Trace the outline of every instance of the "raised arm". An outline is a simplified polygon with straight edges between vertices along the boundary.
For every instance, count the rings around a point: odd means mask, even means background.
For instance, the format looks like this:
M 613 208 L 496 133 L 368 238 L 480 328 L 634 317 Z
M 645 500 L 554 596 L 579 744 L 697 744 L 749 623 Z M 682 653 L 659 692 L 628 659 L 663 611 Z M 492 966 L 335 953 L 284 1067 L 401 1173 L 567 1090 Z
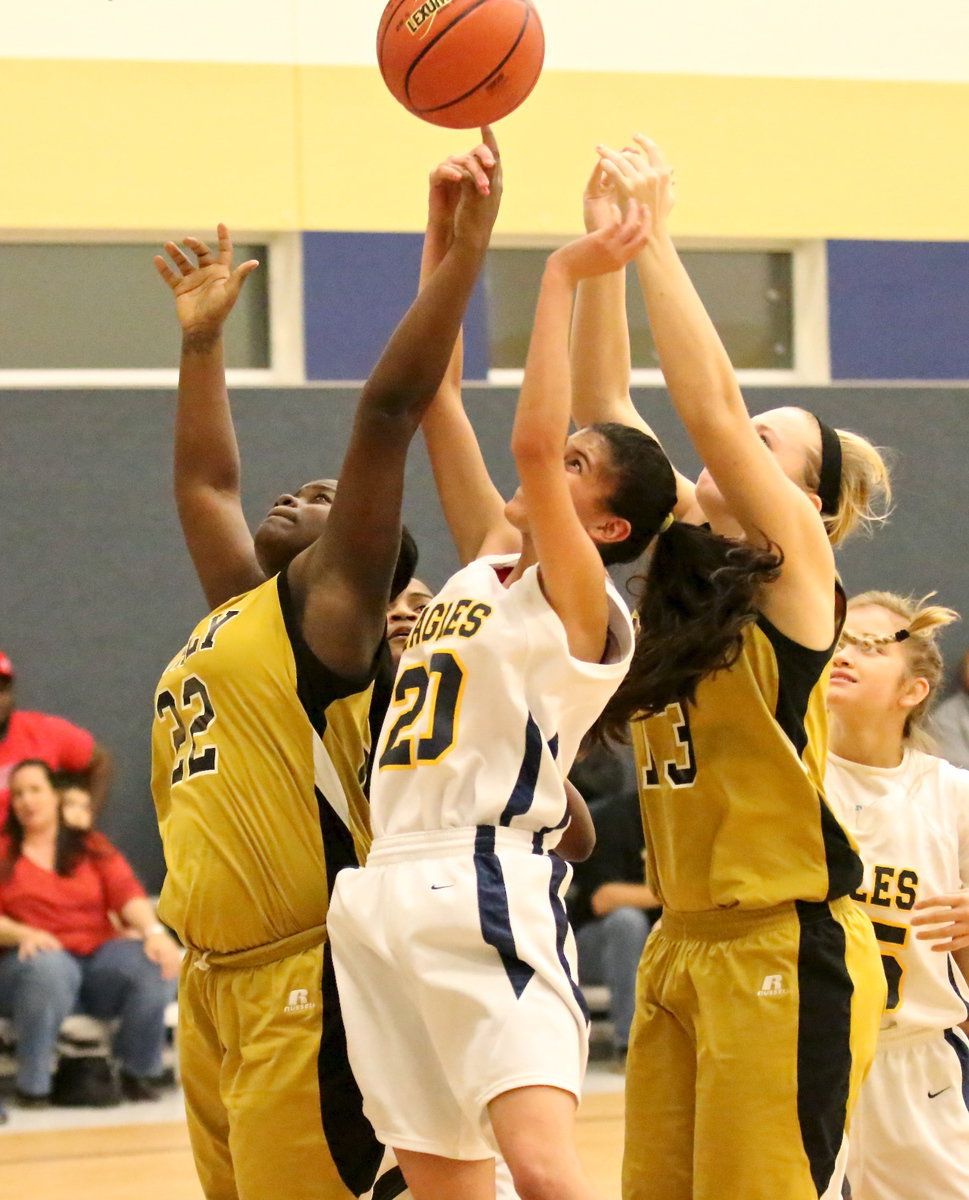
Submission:
M 442 383 L 421 423 L 441 504 L 462 565 L 484 554 L 513 554 L 521 549 L 521 536 L 504 516 L 504 501 L 491 479 L 475 433 L 462 403 L 463 338 L 460 331 Z M 422 287 L 442 260 L 452 240 L 455 208 L 463 179 L 470 177 L 481 187 L 494 163 L 492 148 L 484 142 L 467 155 L 451 157 L 434 169 L 430 177 L 428 220 L 421 267 Z
M 580 279 L 618 269 L 641 249 L 648 235 L 648 215 L 635 200 L 629 203 L 625 220 L 616 209 L 612 224 L 556 250 L 549 258 L 542 282 L 512 437 L 512 449 L 518 470 L 530 534 L 539 560 L 544 594 L 564 625 L 573 657 L 598 663 L 603 655 L 608 625 L 608 602 L 604 585 L 604 567 L 598 550 L 576 510 L 567 473 L 587 471 L 589 465 L 580 451 L 563 456 L 569 429 L 571 404 L 568 342 L 574 289 Z
M 183 241 L 198 261 L 194 262 L 173 241 L 164 244 L 175 269 L 160 255 L 153 258 L 157 271 L 173 292 L 183 334 L 175 434 L 174 479 L 177 507 L 187 546 L 207 600 L 213 608 L 263 581 L 241 504 L 239 455 L 225 383 L 222 329 L 245 280 L 258 263 L 252 259 L 232 269 L 232 241 L 225 225 L 218 225 L 218 254 L 214 254 L 206 244 L 190 236 Z
M 570 344 L 573 416 L 578 427 L 598 422 L 616 422 L 636 427 L 653 436 L 653 432 L 633 404 L 630 393 L 631 358 L 626 305 L 626 269 L 579 281 L 576 293 Z M 615 186 L 597 158 L 595 167 L 587 182 L 583 195 L 583 215 L 586 232 L 590 233 L 612 222 L 617 196 Z
M 293 560 L 288 573 L 306 641 L 319 659 L 343 677 L 357 678 L 367 671 L 384 631 L 390 583 L 400 543 L 400 516 L 405 462 L 409 444 L 444 376 L 470 295 L 484 260 L 501 195 L 501 163 L 496 154 L 486 193 L 470 179 L 463 180 L 455 214 L 453 238 L 444 256 L 392 336 L 361 395 L 334 502 L 322 537 Z
M 638 428 L 655 438 L 656 434 L 634 405 L 630 393 L 631 359 L 626 302 L 626 273 L 624 269 L 581 281 L 577 289 L 570 344 L 574 420 L 579 427 L 599 422 L 613 422 Z M 611 177 L 598 160 L 583 193 L 583 215 L 587 232 L 591 232 L 610 222 L 612 209 L 625 195 L 618 192 Z M 675 470 L 678 499 L 675 514 L 679 520 L 701 522 L 704 518 L 696 507 L 694 482 Z M 668 207 L 672 205 L 671 190 L 666 196 Z
M 619 153 L 600 146 L 604 168 L 627 195 L 636 197 L 654 213 L 654 234 L 637 258 L 637 268 L 660 361 L 673 404 L 736 523 L 751 543 L 777 545 L 785 556 L 779 579 L 766 590 L 762 608 L 790 638 L 817 649 L 829 646 L 833 632 L 834 559 L 817 502 L 785 473 L 767 434 L 752 423 L 726 351 L 674 247 L 666 221 L 670 171 L 656 144 L 637 134 L 638 152 Z

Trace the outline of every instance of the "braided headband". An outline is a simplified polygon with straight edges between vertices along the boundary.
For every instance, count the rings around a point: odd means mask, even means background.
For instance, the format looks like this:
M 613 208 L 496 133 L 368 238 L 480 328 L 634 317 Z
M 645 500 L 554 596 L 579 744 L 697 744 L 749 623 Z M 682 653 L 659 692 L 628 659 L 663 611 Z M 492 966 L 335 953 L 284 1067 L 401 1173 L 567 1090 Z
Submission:
M 911 630 L 904 628 L 900 629 L 891 634 L 876 635 L 872 634 L 855 634 L 846 628 L 842 630 L 839 642 L 858 645 L 864 648 L 870 648 L 904 642 L 912 636 Z
M 821 460 L 819 477 L 818 492 L 821 502 L 821 514 L 834 517 L 838 511 L 842 478 L 842 450 L 840 438 L 835 430 L 829 426 L 816 414 L 812 414 L 817 422 L 821 437 Z

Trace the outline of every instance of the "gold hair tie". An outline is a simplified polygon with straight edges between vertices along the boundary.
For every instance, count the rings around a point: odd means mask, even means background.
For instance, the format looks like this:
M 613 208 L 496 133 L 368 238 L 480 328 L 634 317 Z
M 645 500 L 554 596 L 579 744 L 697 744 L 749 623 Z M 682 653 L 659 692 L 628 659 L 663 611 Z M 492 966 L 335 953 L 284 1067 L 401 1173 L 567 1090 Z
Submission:
M 665 533 L 672 525 L 675 519 L 673 511 L 671 512 L 665 517 L 658 530 L 658 534 Z

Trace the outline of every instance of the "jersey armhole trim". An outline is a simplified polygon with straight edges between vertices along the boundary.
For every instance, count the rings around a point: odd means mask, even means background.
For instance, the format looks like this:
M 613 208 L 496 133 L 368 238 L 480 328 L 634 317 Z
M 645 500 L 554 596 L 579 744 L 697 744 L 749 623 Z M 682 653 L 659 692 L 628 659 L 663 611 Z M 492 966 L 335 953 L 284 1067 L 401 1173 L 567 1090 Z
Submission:
M 372 682 L 377 668 L 383 639 L 378 647 L 371 665 L 365 673 L 354 679 L 347 679 L 334 672 L 318 659 L 304 639 L 288 581 L 288 567 L 276 576 L 278 598 L 286 632 L 295 660 L 297 676 L 297 691 L 305 707 L 310 696 L 314 709 L 325 708 L 330 702 L 363 692 Z

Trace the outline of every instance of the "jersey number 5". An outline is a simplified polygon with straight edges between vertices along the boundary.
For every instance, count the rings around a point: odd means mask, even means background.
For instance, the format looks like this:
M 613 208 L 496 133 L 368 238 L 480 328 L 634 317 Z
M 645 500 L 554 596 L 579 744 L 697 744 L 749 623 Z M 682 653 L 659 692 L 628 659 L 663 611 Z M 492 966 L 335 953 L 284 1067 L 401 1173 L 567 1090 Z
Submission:
M 219 752 L 214 745 L 204 746 L 199 744 L 216 715 L 204 684 L 197 676 L 189 676 L 183 683 L 180 707 L 171 691 L 165 690 L 159 693 L 156 702 L 156 711 L 159 718 L 169 721 L 175 762 L 171 778 L 172 785 L 182 782 L 187 777 L 216 772 Z
M 379 761 L 379 768 L 405 769 L 439 762 L 454 745 L 455 730 L 466 674 L 456 656 L 447 651 L 440 651 L 433 654 L 427 667 L 422 664 L 408 668 L 397 680 L 393 697 L 394 706 L 405 706 L 389 731 Z M 418 737 L 414 727 L 427 710 L 423 736 Z
M 909 933 L 909 926 L 899 925 L 872 920 L 874 931 L 880 947 L 882 963 L 888 986 L 888 994 L 885 1011 L 892 1011 L 900 1005 L 905 967 L 901 955 L 907 944 Z

